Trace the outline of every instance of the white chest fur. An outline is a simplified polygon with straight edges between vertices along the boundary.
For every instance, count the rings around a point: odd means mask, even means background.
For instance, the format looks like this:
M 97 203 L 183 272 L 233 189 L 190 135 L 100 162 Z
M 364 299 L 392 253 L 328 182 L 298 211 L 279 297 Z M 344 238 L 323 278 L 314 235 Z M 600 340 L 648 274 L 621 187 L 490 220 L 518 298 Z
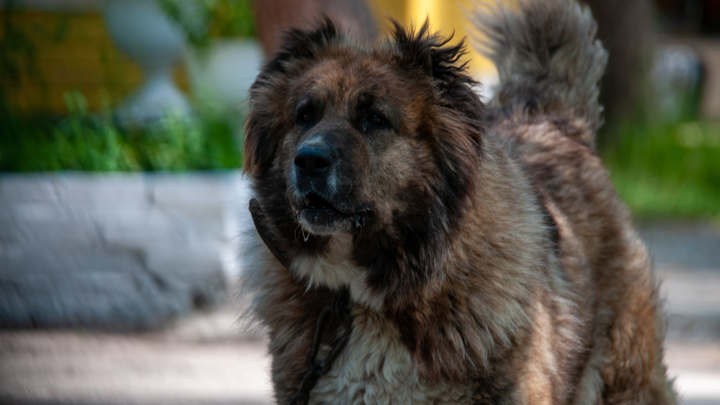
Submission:
M 301 256 L 295 259 L 291 267 L 292 271 L 302 278 L 308 280 L 309 286 L 325 286 L 336 289 L 345 286 L 349 287 L 351 296 L 354 301 L 378 310 L 382 307 L 383 296 L 369 289 L 365 280 L 365 271 L 354 263 L 351 258 L 352 236 L 343 234 L 332 237 L 326 253 L 320 256 Z
M 372 310 L 355 308 L 353 312 L 354 319 L 351 339 L 345 350 L 335 362 L 330 372 L 319 380 L 316 386 L 311 392 L 311 404 L 351 404 L 355 405 L 368 404 L 472 404 L 470 389 L 456 384 L 442 383 L 429 387 L 422 383 L 419 379 L 410 353 L 400 340 L 400 334 L 396 325 Z

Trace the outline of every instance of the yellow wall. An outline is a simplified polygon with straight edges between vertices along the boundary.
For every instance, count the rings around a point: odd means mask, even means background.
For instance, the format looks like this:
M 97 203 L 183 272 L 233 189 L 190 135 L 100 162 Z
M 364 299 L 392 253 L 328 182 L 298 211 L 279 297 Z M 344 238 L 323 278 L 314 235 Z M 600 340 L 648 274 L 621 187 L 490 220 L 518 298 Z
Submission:
M 114 103 L 121 101 L 123 96 L 138 86 L 141 81 L 141 74 L 138 68 L 115 48 L 108 36 L 101 16 L 96 13 L 60 13 L 29 11 L 0 11 L 0 21 L 9 23 L 20 32 L 23 39 L 19 45 L 32 49 L 33 58 L 22 57 L 19 61 L 22 73 L 20 82 L 11 87 L 8 95 L 12 106 L 18 111 L 46 114 L 63 114 L 67 112 L 63 94 L 72 91 L 80 91 L 88 100 L 89 108 L 96 111 L 100 108 L 103 97 Z M 175 76 L 181 87 L 188 88 L 184 73 L 179 69 Z M 0 41 L 4 40 L 4 28 L 0 33 Z
M 463 7 L 469 8 L 474 1 L 485 1 L 483 0 L 370 0 L 376 14 L 381 27 L 388 27 L 388 17 L 394 18 L 405 24 L 411 24 L 416 27 L 421 25 L 428 17 L 432 31 L 438 31 L 444 36 L 448 36 L 454 33 L 452 44 L 457 43 L 467 36 L 465 14 Z M 470 60 L 469 69 L 472 74 L 482 75 L 494 72 L 494 68 L 491 62 L 479 54 L 468 44 L 468 53 L 463 60 Z

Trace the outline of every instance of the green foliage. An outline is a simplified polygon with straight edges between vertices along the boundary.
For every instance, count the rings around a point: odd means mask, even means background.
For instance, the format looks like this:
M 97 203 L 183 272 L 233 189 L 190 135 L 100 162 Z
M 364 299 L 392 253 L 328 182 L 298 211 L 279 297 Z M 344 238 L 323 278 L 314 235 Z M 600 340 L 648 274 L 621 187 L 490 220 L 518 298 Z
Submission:
M 114 123 L 108 109 L 101 115 L 88 114 L 84 97 L 78 93 L 65 95 L 70 113 L 68 118 L 58 123 L 39 123 L 19 118 L 11 111 L 6 102 L 0 103 L 0 171 L 45 171 L 68 170 L 93 171 L 172 171 L 229 169 L 238 168 L 241 160 L 240 142 L 233 129 L 232 120 L 218 117 L 189 118 L 170 113 L 159 121 L 143 128 L 124 130 Z
M 233 129 L 239 128 L 239 122 L 205 113 L 191 119 L 172 114 L 149 126 L 139 129 L 124 130 L 114 123 L 106 107 L 101 115 L 88 114 L 84 97 L 76 93 L 65 96 L 71 115 L 59 122 L 41 122 L 24 119 L 14 114 L 0 95 L 0 171 L 44 171 L 67 170 L 96 171 L 169 171 L 231 169 L 240 167 L 240 140 Z M 623 125 L 615 145 L 603 152 L 602 156 L 620 196 L 637 216 L 642 218 L 675 217 L 695 218 L 720 217 L 720 123 L 693 121 L 669 124 L 645 123 Z
M 250 0 L 159 0 L 159 5 L 166 15 L 177 24 L 184 32 L 189 43 L 200 48 L 207 46 L 210 38 L 221 37 L 248 37 L 255 36 L 256 29 L 253 11 Z
M 627 124 L 622 128 L 615 144 L 603 154 L 603 159 L 611 174 L 611 178 L 621 197 L 638 217 L 720 217 L 720 124 L 700 121 L 687 121 L 667 124 L 648 122 Z

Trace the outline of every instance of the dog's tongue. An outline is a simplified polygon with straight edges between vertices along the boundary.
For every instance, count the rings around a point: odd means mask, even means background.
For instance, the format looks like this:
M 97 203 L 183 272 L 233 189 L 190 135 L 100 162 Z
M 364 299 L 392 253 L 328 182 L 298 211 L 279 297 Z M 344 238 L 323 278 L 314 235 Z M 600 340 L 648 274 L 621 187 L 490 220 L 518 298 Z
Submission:
M 287 269 L 290 265 L 290 257 L 286 251 L 282 247 L 282 243 L 272 231 L 267 217 L 256 198 L 250 199 L 249 208 L 256 229 L 263 241 L 279 262 Z

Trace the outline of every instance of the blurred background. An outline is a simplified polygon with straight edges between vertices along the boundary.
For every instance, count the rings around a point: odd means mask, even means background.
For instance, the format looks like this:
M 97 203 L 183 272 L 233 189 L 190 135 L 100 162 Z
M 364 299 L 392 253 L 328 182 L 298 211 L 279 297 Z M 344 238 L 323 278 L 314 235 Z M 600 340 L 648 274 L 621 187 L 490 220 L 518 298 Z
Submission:
M 236 256 L 246 225 L 247 185 L 240 173 L 246 95 L 264 59 L 277 49 L 281 33 L 290 26 L 307 27 L 324 13 L 357 35 L 370 39 L 388 34 L 391 18 L 417 27 L 428 17 L 432 28 L 458 42 L 467 35 L 466 10 L 479 4 L 467 0 L 0 0 L 0 404 L 272 404 L 265 335 L 239 318 L 246 299 L 233 292 L 243 264 Z M 611 60 L 601 88 L 606 120 L 596 145 L 622 198 L 629 206 L 653 255 L 669 311 L 667 360 L 686 404 L 720 404 L 720 0 L 588 0 Z M 492 64 L 471 48 L 465 58 L 483 99 L 489 99 L 497 79 Z

